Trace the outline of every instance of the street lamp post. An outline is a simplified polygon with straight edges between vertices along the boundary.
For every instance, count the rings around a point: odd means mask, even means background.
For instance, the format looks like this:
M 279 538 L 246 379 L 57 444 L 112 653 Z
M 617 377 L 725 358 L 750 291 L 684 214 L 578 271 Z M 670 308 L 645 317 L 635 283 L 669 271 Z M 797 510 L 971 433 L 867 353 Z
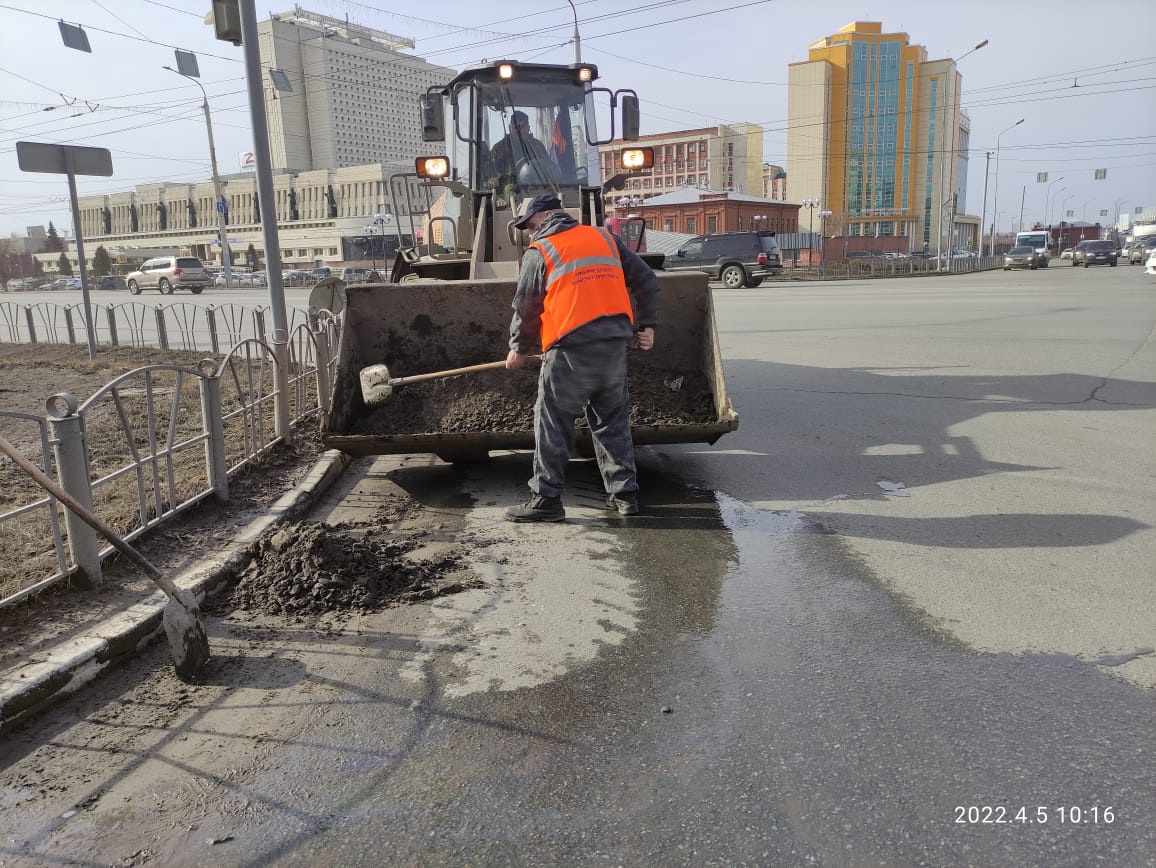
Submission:
M 370 234 L 370 241 L 369 245 L 371 253 L 371 270 L 376 272 L 376 246 L 372 240 L 374 230 L 376 229 L 382 239 L 383 255 L 383 267 L 385 267 L 384 254 L 384 227 L 387 222 L 390 222 L 390 216 L 379 213 L 374 214 L 371 223 L 363 227 L 363 230 Z
M 231 253 L 229 248 L 223 203 L 223 197 L 216 156 L 209 106 L 205 89 L 197 79 L 165 64 L 164 68 L 190 80 L 201 89 L 203 96 L 203 109 L 205 118 L 211 163 L 212 180 L 214 188 L 214 207 L 217 213 L 218 230 L 221 249 L 222 264 L 227 286 L 232 284 L 232 272 Z
M 1082 209 L 1082 221 L 1087 223 L 1087 213 L 1088 205 L 1095 201 L 1095 196 L 1085 202 Z
M 1002 135 L 1024 122 L 1025 118 L 1021 118 L 997 135 L 996 162 L 996 167 L 995 180 L 993 194 L 993 213 L 998 213 L 998 190 L 1000 167 L 1000 140 Z M 993 227 L 990 255 L 994 256 L 995 238 L 996 233 Z
M 821 268 L 825 257 L 825 239 L 826 235 L 825 228 L 825 223 L 826 219 L 832 216 L 833 212 L 830 210 L 822 210 L 819 212 L 820 220 L 820 229 L 819 264 Z
M 575 5 L 573 0 L 568 0 L 571 7 L 574 19 L 574 33 L 573 37 L 575 53 L 575 63 L 581 63 L 581 59 L 580 38 L 578 24 L 578 19 Z
M 807 265 L 809 270 L 812 264 L 813 244 L 813 222 L 814 210 L 822 203 L 817 199 L 807 198 L 802 200 L 802 206 L 807 208 L 809 212 L 808 233 L 808 256 Z
M 1051 223 L 1049 222 L 1050 218 L 1050 205 L 1052 193 L 1052 186 L 1064 180 L 1064 176 L 1049 182 L 1046 189 L 1045 201 L 1044 224 L 1050 236 Z M 1057 249 L 1057 255 L 1062 251 Z M 1062 190 L 1067 188 L 1059 188 Z
M 1067 202 L 1076 197 L 1074 192 L 1063 199 L 1060 211 L 1059 244 L 1062 252 L 1063 246 L 1063 229 Z
M 981 221 L 979 229 L 979 253 L 982 257 L 984 248 L 983 239 L 983 233 L 986 228 L 986 205 L 987 199 L 988 177 L 990 166 L 990 160 L 993 152 L 985 151 L 985 178 L 982 209 L 981 214 Z
M 949 139 L 948 157 L 945 163 L 941 161 L 939 190 L 941 205 L 938 214 L 937 246 L 941 265 L 944 233 L 944 204 L 945 200 L 951 203 L 951 211 L 947 233 L 949 237 L 949 255 L 954 245 L 955 193 L 952 181 L 955 174 L 955 155 L 957 135 L 955 116 L 960 101 L 958 92 L 950 92 L 946 85 L 947 81 L 945 76 L 944 97 L 943 101 L 945 118 L 943 128 Z M 984 39 L 951 63 L 953 68 L 971 54 L 983 48 L 988 44 L 988 40 Z M 950 120 L 946 117 L 949 107 L 951 112 Z M 945 197 L 944 189 L 945 185 L 949 188 Z M 954 76 L 959 74 L 954 72 L 952 83 L 954 85 Z

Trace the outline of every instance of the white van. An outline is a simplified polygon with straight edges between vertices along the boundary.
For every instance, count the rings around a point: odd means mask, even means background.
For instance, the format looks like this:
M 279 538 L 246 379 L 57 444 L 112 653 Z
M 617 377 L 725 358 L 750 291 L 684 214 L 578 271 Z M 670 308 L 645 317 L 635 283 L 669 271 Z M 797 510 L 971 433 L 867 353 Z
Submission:
M 1046 230 L 1031 230 L 1017 233 L 1014 246 L 1030 246 L 1036 250 L 1035 258 L 1038 267 L 1048 267 L 1050 258 L 1050 232 Z

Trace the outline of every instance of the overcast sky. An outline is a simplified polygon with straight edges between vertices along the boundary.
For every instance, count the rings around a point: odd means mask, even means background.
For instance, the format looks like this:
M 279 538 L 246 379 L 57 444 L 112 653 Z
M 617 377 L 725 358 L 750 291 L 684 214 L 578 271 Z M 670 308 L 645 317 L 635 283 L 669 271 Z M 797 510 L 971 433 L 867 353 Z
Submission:
M 972 123 L 967 213 L 979 215 L 983 202 L 986 151 L 995 151 L 998 134 L 1025 118 L 1000 138 L 999 205 L 1001 229 L 1017 221 L 1023 197 L 1025 223 L 1044 217 L 1046 192 L 1052 191 L 1051 217 L 1063 206 L 1077 219 L 1100 220 L 1100 209 L 1156 207 L 1156 43 L 1151 4 L 1142 0 L 1055 0 L 1048 2 L 973 0 L 965 4 L 899 0 L 856 3 L 826 0 L 576 0 L 583 59 L 598 65 L 603 86 L 635 88 L 643 106 L 643 134 L 745 120 L 765 127 L 765 160 L 786 166 L 787 65 L 807 58 L 807 46 L 853 20 L 880 21 L 885 32 L 904 31 L 930 58 L 959 57 L 986 38 L 990 45 L 962 60 L 963 103 Z M 238 152 L 252 149 L 240 48 L 216 40 L 202 20 L 210 0 L 0 0 L 0 235 L 52 221 L 63 231 L 71 226 L 65 179 L 19 172 L 14 146 L 17 139 L 107 147 L 113 152 L 114 177 L 79 179 L 80 195 L 127 189 L 141 182 L 209 179 L 209 162 L 198 88 L 161 67 L 173 63 L 173 46 L 196 52 L 210 100 L 221 173 L 235 172 Z M 573 61 L 573 12 L 564 0 L 508 0 L 503 4 L 458 0 L 421 4 L 388 0 L 308 0 L 300 6 L 416 39 L 416 55 L 453 68 L 505 57 L 563 64 Z M 86 26 L 93 50 L 90 55 L 65 48 L 56 18 Z M 268 1 L 258 4 L 259 19 L 293 5 Z M 988 223 L 997 180 L 994 158 L 989 173 Z M 1107 169 L 1106 180 L 1094 180 L 1096 169 Z

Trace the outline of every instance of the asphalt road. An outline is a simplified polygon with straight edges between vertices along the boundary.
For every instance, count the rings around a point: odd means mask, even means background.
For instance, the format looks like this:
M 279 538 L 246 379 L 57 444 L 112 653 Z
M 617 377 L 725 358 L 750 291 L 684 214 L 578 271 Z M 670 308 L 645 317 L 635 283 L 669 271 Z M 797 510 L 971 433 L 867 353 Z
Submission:
M 1156 386 L 1156 283 L 1136 269 L 1065 269 L 860 283 L 775 285 L 715 293 L 729 384 L 741 427 L 714 445 L 641 451 L 644 516 L 622 521 L 598 509 L 598 480 L 587 463 L 573 465 L 565 525 L 509 526 L 500 512 L 523 494 L 528 458 L 507 454 L 486 465 L 452 468 L 419 458 L 362 460 L 318 508 L 313 519 L 365 521 L 389 494 L 404 491 L 424 505 L 438 545 L 469 541 L 487 587 L 349 622 L 336 636 L 224 622 L 211 624 L 218 669 L 175 708 L 156 699 L 167 674 L 160 649 L 56 712 L 1 753 L 12 781 L 63 763 L 62 790 L 38 798 L 12 785 L 0 794 L 7 855 L 18 862 L 209 864 L 726 864 L 1147 865 L 1156 851 L 1152 757 Z

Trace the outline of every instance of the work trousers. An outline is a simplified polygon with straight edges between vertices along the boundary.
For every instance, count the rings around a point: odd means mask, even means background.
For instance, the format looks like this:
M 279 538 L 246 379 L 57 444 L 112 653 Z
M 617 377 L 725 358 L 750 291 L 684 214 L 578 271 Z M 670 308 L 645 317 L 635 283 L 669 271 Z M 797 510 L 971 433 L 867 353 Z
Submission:
M 565 470 L 574 448 L 576 436 L 575 419 L 584 412 L 591 432 L 597 461 L 606 491 L 612 495 L 633 494 L 638 490 L 629 417 L 630 406 L 626 364 L 627 341 L 623 337 L 579 344 L 573 347 L 555 347 L 545 352 L 539 378 L 538 398 L 535 407 L 535 437 L 534 474 L 528 485 L 534 493 L 546 497 L 561 497 L 565 484 Z

